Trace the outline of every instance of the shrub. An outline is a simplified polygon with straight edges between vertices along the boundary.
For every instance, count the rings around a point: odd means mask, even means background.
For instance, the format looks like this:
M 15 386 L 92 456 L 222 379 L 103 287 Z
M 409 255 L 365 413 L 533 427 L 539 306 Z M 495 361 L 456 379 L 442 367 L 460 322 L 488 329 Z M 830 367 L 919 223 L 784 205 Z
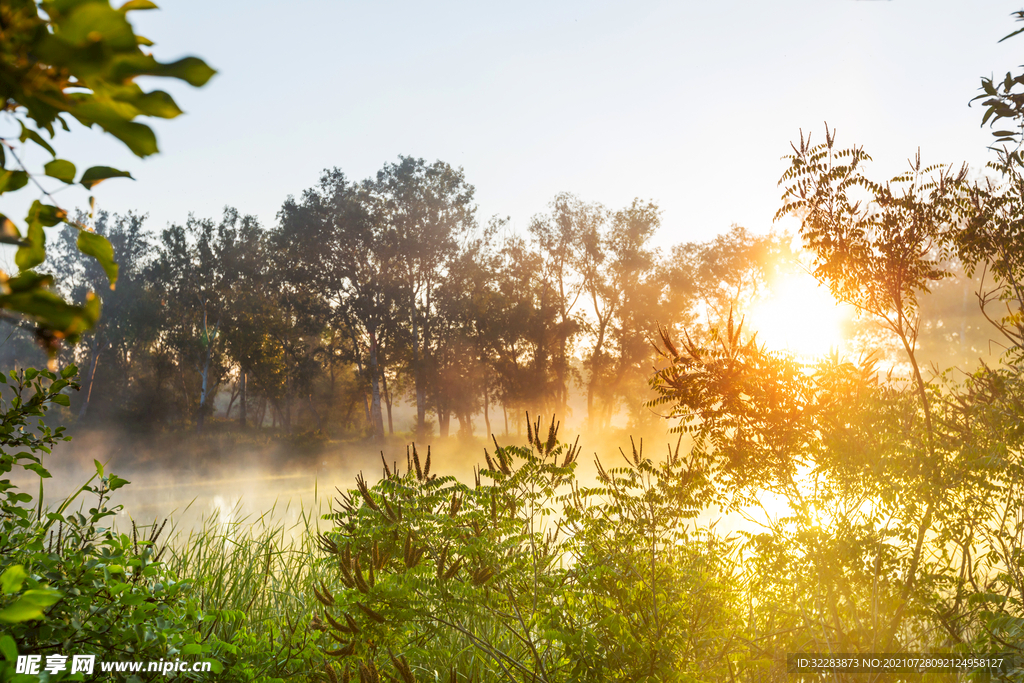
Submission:
M 318 567 L 324 580 L 316 594 L 325 611 L 317 624 L 339 644 L 326 653 L 337 660 L 327 671 L 332 680 L 346 680 L 357 672 L 361 681 L 381 680 L 381 675 L 408 682 L 416 680 L 487 681 L 713 680 L 726 674 L 731 644 L 724 634 L 734 620 L 727 554 L 685 532 L 681 526 L 697 506 L 702 478 L 672 453 L 660 468 L 635 449 L 627 467 L 601 471 L 601 488 L 582 489 L 575 478 L 579 446 L 559 443 L 554 420 L 543 440 L 539 421 L 529 426 L 529 447 L 495 446 L 471 486 L 431 473 L 430 451 L 423 462 L 414 446 L 408 454 L 405 474 L 385 464 L 383 479 L 371 487 L 360 474 L 355 489 L 339 497 L 330 517 L 336 528 L 319 536 L 325 556 Z
M 52 512 L 43 506 L 43 481 L 51 476 L 41 460 L 58 440 L 69 440 L 61 427 L 52 430 L 42 418 L 52 405 L 69 405 L 65 389 L 77 389 L 73 365 L 58 376 L 51 372 L 28 369 L 0 377 L 13 394 L 0 404 L 0 474 L 9 475 L 16 467 L 37 474 L 40 482 L 37 498 L 18 490 L 9 478 L 0 479 L 0 581 L 4 594 L 0 601 L 0 621 L 6 625 L 0 640 L 0 680 L 36 680 L 32 677 L 14 672 L 17 655 L 92 654 L 99 660 L 154 660 L 209 655 L 215 644 L 200 642 L 195 625 L 203 618 L 188 597 L 190 584 L 170 576 L 161 562 L 157 542 L 162 528 L 155 528 L 140 538 L 134 525 L 132 536 L 111 530 L 110 523 L 121 507 L 108 505 L 110 494 L 129 482 L 114 475 L 107 475 L 98 461 L 96 475 Z M 88 511 L 69 511 L 72 503 L 84 494 L 96 498 Z M 140 674 L 127 680 L 151 680 L 161 674 Z M 70 677 L 68 671 L 50 677 L 52 681 Z M 221 663 L 213 661 L 213 670 L 220 671 Z

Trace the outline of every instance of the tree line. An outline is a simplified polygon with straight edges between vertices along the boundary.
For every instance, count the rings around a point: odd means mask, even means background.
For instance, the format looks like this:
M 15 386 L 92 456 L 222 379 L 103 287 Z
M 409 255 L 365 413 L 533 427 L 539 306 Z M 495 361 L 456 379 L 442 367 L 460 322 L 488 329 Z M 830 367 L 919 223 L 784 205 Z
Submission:
M 325 171 L 317 185 L 284 202 L 273 227 L 229 207 L 218 220 L 195 217 L 153 232 L 142 213 L 97 214 L 93 228 L 111 242 L 120 271 L 116 289 L 108 290 L 100 264 L 81 255 L 70 232 L 61 233 L 40 270 L 50 269 L 71 302 L 100 291 L 104 312 L 93 333 L 77 346 L 64 349 L 60 360 L 81 366 L 84 386 L 72 409 L 80 419 L 113 420 L 149 428 L 189 424 L 201 431 L 220 396 L 219 411 L 242 426 L 271 425 L 288 432 L 311 430 L 334 435 L 363 433 L 380 438 L 411 428 L 394 416 L 400 400 L 415 408 L 415 435 L 460 433 L 516 431 L 526 411 L 571 415 L 570 395 L 581 397 L 573 420 L 602 428 L 622 409 L 635 425 L 658 418 L 643 406 L 654 365 L 657 328 L 675 329 L 716 319 L 760 289 L 788 246 L 779 235 L 760 236 L 738 227 L 708 242 L 683 243 L 664 251 L 651 244 L 662 223 L 657 204 L 639 199 L 616 211 L 563 192 L 519 234 L 501 217 L 479 224 L 473 188 L 460 168 L 403 156 L 365 181 L 354 182 L 338 169 Z M 29 336 L 17 330 L 0 349 L 11 363 L 37 363 Z

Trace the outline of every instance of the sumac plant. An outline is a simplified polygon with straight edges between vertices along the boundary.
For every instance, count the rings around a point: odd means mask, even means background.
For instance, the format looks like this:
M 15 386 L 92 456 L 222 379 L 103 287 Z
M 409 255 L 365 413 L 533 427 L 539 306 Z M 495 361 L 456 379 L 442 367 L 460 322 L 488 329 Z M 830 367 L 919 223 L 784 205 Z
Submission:
M 539 419 L 528 428 L 528 447 L 494 445 L 470 485 L 432 472 L 430 450 L 424 459 L 414 446 L 408 451 L 405 472 L 384 462 L 383 477 L 373 486 L 360 474 L 353 489 L 340 495 L 330 516 L 335 528 L 319 536 L 323 553 L 317 597 L 323 608 L 314 624 L 336 640 L 326 674 L 331 681 L 504 681 L 709 680 L 727 674 L 734 620 L 726 549 L 693 532 L 692 520 L 705 487 L 702 474 L 671 450 L 663 463 L 656 464 L 634 447 L 622 467 L 606 469 L 599 461 L 597 487 L 581 487 L 576 474 L 581 446 L 559 443 L 554 419 L 544 437 Z

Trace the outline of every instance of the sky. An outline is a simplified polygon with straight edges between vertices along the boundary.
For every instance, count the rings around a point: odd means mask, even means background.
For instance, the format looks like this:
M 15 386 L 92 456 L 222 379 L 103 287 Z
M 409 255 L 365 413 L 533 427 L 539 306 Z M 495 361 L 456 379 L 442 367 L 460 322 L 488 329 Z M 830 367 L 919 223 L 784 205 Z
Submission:
M 663 210 L 660 245 L 708 239 L 737 223 L 757 232 L 769 231 L 781 197 L 777 184 L 790 143 L 803 131 L 822 141 L 825 121 L 839 133 L 839 145 L 864 145 L 879 179 L 899 173 L 920 147 L 924 162 L 968 163 L 979 170 L 991 157 L 980 105 L 968 106 L 984 75 L 1001 75 L 1024 62 L 1024 36 L 998 43 L 1017 26 L 1010 14 L 1022 6 L 1000 0 L 849 0 L 558 2 L 340 2 L 333 0 L 164 0 L 160 10 L 131 13 L 137 32 L 155 41 L 154 55 L 165 61 L 196 54 L 220 72 L 202 89 L 150 78 L 143 86 L 167 89 L 187 114 L 154 124 L 162 154 L 141 161 L 102 132 L 75 127 L 55 140 L 58 153 L 79 166 L 108 165 L 130 170 L 136 181 L 110 180 L 94 190 L 99 209 L 147 213 L 153 230 L 198 217 L 219 217 L 226 205 L 256 216 L 269 228 L 286 197 L 315 185 L 324 168 L 340 167 L 350 179 L 364 179 L 403 154 L 462 167 L 475 191 L 481 225 L 492 215 L 507 216 L 519 231 L 561 191 L 617 209 L 637 198 L 654 200 Z M 86 205 L 86 191 L 70 187 L 56 196 L 65 209 Z M 18 218 L 34 197 L 28 187 L 2 210 Z M 32 171 L 48 159 L 35 153 L 27 160 Z

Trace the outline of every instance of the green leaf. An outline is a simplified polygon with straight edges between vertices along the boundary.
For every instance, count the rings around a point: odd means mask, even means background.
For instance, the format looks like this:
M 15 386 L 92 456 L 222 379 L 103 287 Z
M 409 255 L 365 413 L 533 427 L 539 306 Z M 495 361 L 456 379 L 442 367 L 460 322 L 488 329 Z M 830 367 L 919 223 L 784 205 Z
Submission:
M 169 94 L 160 90 L 142 94 L 131 99 L 130 101 L 138 110 L 143 115 L 151 116 L 169 119 L 174 118 L 183 113 Z
M 12 624 L 41 618 L 43 615 L 42 608 L 28 600 L 20 598 L 4 609 L 0 609 L 0 623 Z
M 6 661 L 13 663 L 17 660 L 18 652 L 16 644 L 12 637 L 7 634 L 0 636 L 0 652 Z
M 158 72 L 152 75 L 176 78 L 184 81 L 195 87 L 202 87 L 217 72 L 201 59 L 194 57 L 186 57 L 168 64 L 161 64 Z
M 64 394 L 59 394 L 53 397 L 53 402 L 65 406 L 70 406 L 70 397 Z
M 19 140 L 24 143 L 29 139 L 49 152 L 52 157 L 56 157 L 55 151 L 38 133 L 27 128 L 23 123 L 19 121 L 21 128 L 21 133 L 19 137 Z
M 17 227 L 12 221 L 2 214 L 0 214 L 0 243 L 20 245 L 22 241 L 20 232 Z
M 108 482 L 108 487 L 110 491 L 116 490 L 130 483 L 130 481 L 126 480 L 115 475 L 111 475 L 111 476 Z
M 6 569 L 0 577 L 0 590 L 4 594 L 10 595 L 21 590 L 25 580 L 28 576 L 22 565 L 12 565 Z
M 36 589 L 31 589 L 26 591 L 22 594 L 22 598 L 26 599 L 42 607 L 47 607 L 52 605 L 61 599 L 62 593 L 58 590 L 47 587 Z
M 30 223 L 34 222 L 38 222 L 46 227 L 52 227 L 67 219 L 66 211 L 55 206 L 43 204 L 36 199 L 31 206 L 26 220 Z
M 83 174 L 79 182 L 88 189 L 91 189 L 104 180 L 111 178 L 122 177 L 133 179 L 129 172 L 123 171 L 109 167 L 103 166 L 95 166 L 86 170 Z
M 27 271 L 42 263 L 45 259 L 45 236 L 42 224 L 37 221 L 29 223 L 27 237 L 23 244 L 17 251 L 15 255 L 15 262 L 21 271 Z
M 104 468 L 102 464 L 98 460 L 94 459 L 94 463 L 96 470 L 97 474 L 101 479 L 104 475 Z
M 52 275 L 37 273 L 33 271 L 27 271 L 7 280 L 7 288 L 13 293 L 27 292 L 38 288 L 49 287 L 53 284 L 53 279 Z
M 7 192 L 12 192 L 22 188 L 27 184 L 29 177 L 25 171 L 8 170 L 4 170 L 0 172 L 0 194 Z
M 172 63 L 164 64 L 159 62 L 151 56 L 139 53 L 115 58 L 110 70 L 110 80 L 117 82 L 123 82 L 134 77 L 144 75 L 177 78 L 197 87 L 204 85 L 216 72 L 201 59 L 194 57 L 187 57 Z
M 44 171 L 47 176 L 55 178 L 67 184 L 72 184 L 76 173 L 76 169 L 73 163 L 60 159 L 55 159 L 44 165 Z
M 129 0 L 117 10 L 123 13 L 130 11 L 158 9 L 158 6 L 149 0 Z
M 62 596 L 61 592 L 48 588 L 34 589 L 26 591 L 12 604 L 0 611 L 0 622 L 7 623 L 15 623 L 42 618 L 44 608 L 56 603 Z
M 39 463 L 30 463 L 25 465 L 24 464 L 24 468 L 32 471 L 42 478 L 52 478 L 51 473 L 47 470 Z
M 88 293 L 86 302 L 82 307 L 66 303 L 59 295 L 42 288 L 0 296 L 0 306 L 32 317 L 54 330 L 59 331 L 65 338 L 77 339 L 78 335 L 94 326 L 100 315 L 100 300 L 93 293 Z
M 999 42 L 1002 42 L 1008 39 L 1020 34 L 1020 33 L 1024 32 L 1024 28 L 1015 31 L 1002 38 Z
M 114 289 L 118 276 L 119 267 L 114 258 L 113 247 L 107 238 L 96 233 L 82 230 L 78 234 L 77 246 L 79 251 L 96 259 L 103 269 L 109 280 L 111 289 Z
M 101 41 L 112 48 L 123 50 L 132 49 L 137 46 L 134 31 L 123 13 L 113 9 L 107 2 L 90 2 L 80 4 L 59 21 L 59 31 L 55 34 L 62 40 L 76 47 L 86 47 Z
M 67 110 L 84 125 L 89 126 L 96 124 L 123 142 L 136 156 L 145 157 L 159 152 L 154 132 L 147 125 L 130 121 L 139 111 L 129 104 L 116 102 L 112 100 L 101 100 L 90 94 L 74 94 L 68 97 L 71 101 Z

